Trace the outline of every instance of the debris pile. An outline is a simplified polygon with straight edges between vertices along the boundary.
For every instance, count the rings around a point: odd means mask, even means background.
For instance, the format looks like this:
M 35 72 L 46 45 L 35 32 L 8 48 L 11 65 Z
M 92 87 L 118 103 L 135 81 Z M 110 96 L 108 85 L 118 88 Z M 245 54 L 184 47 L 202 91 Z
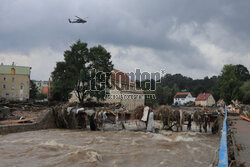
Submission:
M 60 128 L 75 129 L 77 126 L 77 120 L 75 116 L 75 112 L 71 112 L 69 104 L 65 104 L 63 105 L 58 105 L 53 108 L 54 118 L 55 116 L 55 122 L 58 128 Z
M 171 108 L 171 106 L 161 106 L 157 109 L 153 111 L 152 108 L 145 106 L 139 106 L 133 111 L 129 111 L 123 106 L 119 104 L 113 104 L 97 107 L 88 107 L 86 106 L 82 107 L 77 104 L 72 104 L 68 103 L 66 104 L 61 104 L 54 107 L 53 110 L 56 122 L 57 128 L 78 129 L 105 130 L 108 129 L 115 130 L 115 127 L 122 127 L 120 129 L 141 129 L 144 127 L 150 131 L 154 131 L 154 128 L 148 127 L 150 115 L 153 116 L 153 120 L 157 121 L 162 125 L 160 129 L 164 129 L 168 130 L 177 131 L 183 130 L 183 125 L 187 125 L 187 130 L 191 130 L 192 122 L 195 122 L 197 126 L 199 126 L 201 133 L 204 129 L 205 134 L 210 127 L 214 133 L 218 132 L 220 128 L 220 119 L 217 120 L 218 114 L 219 112 L 215 109 L 209 109 L 203 108 L 200 110 L 190 112 L 179 108 Z M 212 128 L 211 127 L 210 122 L 214 122 Z M 149 126 L 153 126 L 153 122 L 152 124 Z
M 119 105 L 115 105 L 113 104 L 108 107 L 106 106 L 104 107 L 86 108 L 79 107 L 78 105 L 75 105 L 67 103 L 68 104 L 58 105 L 53 108 L 56 124 L 58 128 L 79 129 L 86 129 L 88 124 L 91 130 L 102 130 L 105 123 L 115 124 L 119 121 L 121 123 L 131 118 L 130 117 L 131 113 L 123 107 Z
M 145 106 L 140 106 L 136 107 L 137 108 L 133 111 L 132 115 L 132 119 L 141 119 L 143 115 L 144 107 Z
M 233 115 L 239 115 L 241 110 L 241 107 L 242 106 L 238 105 L 231 104 L 227 106 L 228 114 Z
M 245 107 L 242 111 L 240 117 L 245 120 L 248 121 L 250 121 L 250 106 L 245 106 Z
M 8 116 L 12 115 L 11 114 L 11 112 L 8 107 L 1 107 L 0 110 L 0 122 L 2 120 L 6 120 Z
M 12 124 L 23 123 L 28 123 L 33 122 L 42 115 L 43 115 L 43 109 L 47 108 L 47 106 L 42 105 L 38 105 L 31 102 L 14 102 L 10 103 L 0 104 L 0 125 Z

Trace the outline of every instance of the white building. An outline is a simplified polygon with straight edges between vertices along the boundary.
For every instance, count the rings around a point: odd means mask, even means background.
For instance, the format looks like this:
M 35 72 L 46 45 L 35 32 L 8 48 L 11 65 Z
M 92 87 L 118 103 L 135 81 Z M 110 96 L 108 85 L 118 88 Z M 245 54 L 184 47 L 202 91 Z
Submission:
M 185 104 L 189 102 L 195 102 L 195 97 L 192 97 L 191 93 L 189 92 L 178 92 L 174 97 L 174 104 L 184 105 Z

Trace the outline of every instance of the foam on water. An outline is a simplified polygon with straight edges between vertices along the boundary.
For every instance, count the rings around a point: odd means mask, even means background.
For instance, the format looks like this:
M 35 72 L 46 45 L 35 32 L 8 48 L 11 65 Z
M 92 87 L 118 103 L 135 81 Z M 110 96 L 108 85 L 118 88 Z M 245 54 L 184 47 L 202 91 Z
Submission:
M 0 151 L 0 161 L 2 166 L 48 166 L 77 166 L 104 167 L 108 166 L 113 167 L 135 167 L 168 166 L 172 167 L 181 166 L 209 166 L 213 162 L 214 153 L 217 148 L 215 144 L 218 140 L 216 136 L 202 135 L 204 134 L 189 132 L 174 133 L 167 131 L 160 131 L 158 134 L 152 133 L 124 131 L 106 132 L 91 132 L 81 131 L 59 130 L 41 130 L 43 131 L 28 132 L 1 136 Z
M 182 141 L 187 142 L 193 142 L 194 140 L 194 138 L 186 137 L 180 136 L 180 135 L 176 137 L 174 141 L 178 142 Z
M 164 140 L 169 142 L 173 142 L 171 141 L 173 140 L 163 135 L 159 134 L 154 134 L 152 138 L 154 140 Z

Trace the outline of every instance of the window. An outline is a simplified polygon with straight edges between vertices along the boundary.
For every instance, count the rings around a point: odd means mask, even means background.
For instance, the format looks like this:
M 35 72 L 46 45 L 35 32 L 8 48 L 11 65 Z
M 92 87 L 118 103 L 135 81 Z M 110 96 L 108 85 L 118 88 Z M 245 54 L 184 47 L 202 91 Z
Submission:
M 15 80 L 14 76 L 12 79 L 12 82 L 16 81 Z
M 22 83 L 20 86 L 21 91 L 22 89 L 23 91 L 24 86 Z
M 14 84 L 13 86 L 12 84 L 11 89 L 14 90 L 15 88 Z
M 7 94 L 6 92 L 6 99 L 9 95 L 8 92 Z
M 14 75 L 15 75 L 15 69 L 13 67 L 11 70 L 11 74 Z
M 3 89 L 6 89 L 6 85 L 3 85 Z
M 8 79 L 5 77 L 2 79 L 5 81 Z

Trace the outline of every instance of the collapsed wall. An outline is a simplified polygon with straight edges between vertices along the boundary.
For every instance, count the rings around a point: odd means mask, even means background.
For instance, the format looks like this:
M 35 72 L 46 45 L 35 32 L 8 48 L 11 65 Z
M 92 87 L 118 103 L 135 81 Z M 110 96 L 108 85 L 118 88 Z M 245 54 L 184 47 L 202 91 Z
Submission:
M 79 108 L 75 106 L 71 106 L 70 104 L 66 104 L 62 105 L 54 106 L 53 111 L 57 128 L 72 129 L 79 129 L 102 130 L 111 130 L 111 131 L 124 129 L 137 131 L 138 130 L 142 130 L 146 128 L 145 123 L 137 120 L 130 120 L 130 113 L 128 117 L 127 114 L 129 113 L 124 112 L 123 109 L 116 109 L 112 110 L 109 108 L 102 107 L 96 108 L 88 108 L 90 109 Z
M 55 123 L 57 128 L 72 129 L 77 129 L 78 125 L 77 117 L 75 112 L 71 112 L 71 108 L 72 109 L 69 105 L 65 104 L 67 105 L 58 105 L 53 108 L 54 117 L 55 119 Z
M 13 133 L 29 131 L 45 129 L 54 128 L 56 128 L 55 120 L 53 112 L 51 109 L 47 109 L 47 110 L 36 122 L 32 123 L 13 124 L 5 125 L 1 125 L 0 128 L 0 135 L 4 134 Z

